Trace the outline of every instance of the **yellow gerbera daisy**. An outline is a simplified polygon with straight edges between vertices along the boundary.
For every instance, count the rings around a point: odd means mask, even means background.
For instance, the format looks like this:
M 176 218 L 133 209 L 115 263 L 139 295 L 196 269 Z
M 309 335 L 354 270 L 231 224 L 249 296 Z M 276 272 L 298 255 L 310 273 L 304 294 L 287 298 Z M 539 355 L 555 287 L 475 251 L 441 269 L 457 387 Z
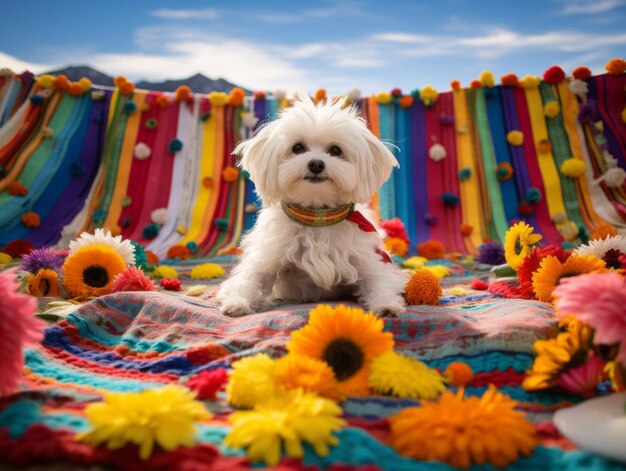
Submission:
M 178 271 L 174 268 L 167 265 L 160 265 L 155 267 L 155 268 L 151 274 L 151 276 L 155 278 L 174 279 L 178 279 Z
M 342 410 L 334 401 L 299 391 L 287 391 L 258 405 L 251 411 L 237 411 L 228 418 L 233 427 L 224 440 L 224 444 L 230 447 L 247 447 L 247 457 L 252 461 L 263 461 L 270 466 L 275 466 L 281 460 L 281 447 L 289 457 L 302 458 L 304 454 L 303 442 L 310 444 L 318 455 L 325 456 L 329 454 L 329 446 L 336 446 L 339 440 L 332 434 L 346 425 L 340 417 Z
M 549 303 L 553 301 L 553 293 L 562 278 L 581 275 L 581 274 L 593 272 L 606 272 L 606 263 L 597 257 L 592 255 L 584 256 L 579 256 L 572 254 L 565 262 L 561 262 L 557 257 L 553 256 L 545 257 L 541 262 L 539 269 L 533 274 L 532 279 L 533 289 L 538 300 Z
M 278 387 L 275 380 L 275 363 L 273 359 L 266 354 L 258 354 L 244 358 L 233 363 L 231 372 L 229 374 L 229 381 L 226 388 L 227 396 L 229 403 L 236 407 L 246 408 L 250 408 L 263 401 L 274 396 L 278 390 Z
M 27 291 L 34 296 L 38 297 L 55 296 L 59 296 L 59 284 L 58 275 L 56 271 L 48 269 L 40 269 L 36 275 L 30 275 L 28 280 Z
M 391 394 L 401 398 L 432 399 L 438 397 L 445 389 L 443 378 L 438 371 L 430 368 L 420 361 L 390 351 L 381 355 L 372 362 L 368 385 L 375 391 L 384 394 Z
M 218 278 L 224 276 L 225 272 L 223 268 L 220 265 L 212 263 L 207 263 L 196 266 L 192 269 L 190 275 L 192 279 L 207 279 Z
M 104 245 L 89 245 L 77 250 L 65 260 L 63 267 L 64 273 L 63 283 L 69 295 L 75 298 L 84 298 L 101 296 L 111 292 L 114 278 L 126 268 L 126 264 L 123 258 L 111 247 Z
M 195 394 L 188 389 L 178 385 L 168 385 L 160 388 L 131 393 L 105 393 L 103 402 L 89 404 L 85 409 L 85 414 L 92 428 L 90 431 L 80 434 L 77 439 L 96 446 L 106 441 L 108 448 L 113 450 L 121 448 L 130 442 L 139 446 L 139 457 L 144 460 L 150 458 L 155 443 L 167 451 L 172 451 L 181 446 L 191 447 L 194 443 L 195 421 L 207 419 L 211 416 L 202 403 L 194 400 Z
M 366 314 L 360 308 L 351 308 L 341 305 L 335 308 L 328 305 L 319 305 L 310 312 L 309 322 L 302 328 L 292 333 L 291 341 L 286 344 L 289 352 L 303 355 L 324 361 L 332 368 L 342 393 L 346 395 L 364 396 L 368 394 L 368 380 L 370 365 L 374 358 L 393 349 L 393 334 L 383 332 L 384 322 L 370 313 Z
M 525 390 L 532 391 L 545 389 L 556 386 L 557 377 L 569 369 L 582 365 L 587 361 L 587 355 L 591 345 L 591 329 L 585 324 L 577 320 L 572 316 L 568 316 L 561 321 L 560 326 L 566 330 L 558 334 L 555 338 L 534 341 L 533 347 L 537 353 L 531 369 L 527 373 L 522 385 Z
M 517 271 L 519 267 L 532 250 L 534 245 L 538 243 L 543 237 L 539 234 L 533 234 L 534 228 L 523 222 L 519 222 L 514 225 L 506 232 L 504 248 L 506 261 L 513 270 Z
M 306 392 L 312 392 L 328 398 L 335 399 L 339 399 L 339 388 L 333 371 L 328 364 L 323 361 L 297 354 L 291 353 L 284 356 L 275 362 L 275 378 L 277 383 L 286 389 L 301 389 Z
M 400 454 L 419 460 L 436 460 L 445 462 L 457 468 L 465 469 L 474 464 L 489 463 L 501 468 L 518 459 L 520 455 L 529 456 L 537 444 L 536 432 L 533 424 L 528 421 L 523 413 L 515 410 L 518 403 L 507 396 L 498 392 L 492 384 L 481 398 L 475 397 L 464 398 L 464 389 L 460 388 L 456 394 L 449 391 L 444 392 L 438 402 L 424 402 L 422 406 L 406 408 L 389 419 L 391 428 L 391 444 Z

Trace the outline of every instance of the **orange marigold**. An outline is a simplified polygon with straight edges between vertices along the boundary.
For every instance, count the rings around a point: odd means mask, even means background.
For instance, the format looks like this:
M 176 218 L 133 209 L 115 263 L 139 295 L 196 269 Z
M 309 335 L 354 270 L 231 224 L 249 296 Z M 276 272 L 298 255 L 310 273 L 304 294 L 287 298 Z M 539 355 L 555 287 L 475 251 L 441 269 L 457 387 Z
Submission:
M 611 75 L 616 76 L 624 74 L 626 71 L 626 60 L 619 58 L 613 58 L 606 64 L 605 68 L 608 74 Z
M 181 245 L 174 245 L 169 248 L 167 255 L 167 259 L 174 259 L 179 258 L 177 259 L 185 260 L 190 257 L 191 253 L 188 247 Z
M 158 256 L 152 252 L 150 251 L 145 251 L 147 262 L 150 264 L 158 264 L 160 260 Z
M 155 102 L 159 107 L 164 108 L 168 107 L 170 103 L 169 98 L 164 94 L 160 94 L 162 95 L 158 95 L 155 99 Z
M 29 211 L 21 216 L 21 218 L 20 218 L 22 222 L 26 227 L 35 229 L 40 227 L 41 222 L 38 214 L 32 211 Z
M 175 93 L 175 97 L 176 101 L 181 102 L 187 101 L 191 98 L 192 92 L 191 88 L 189 86 L 185 85 L 181 85 L 176 89 Z
M 464 224 L 461 224 L 460 229 L 461 234 L 465 236 L 469 236 L 473 231 L 473 226 L 469 224 Z
M 401 107 L 401 108 L 406 109 L 410 108 L 413 105 L 414 101 L 414 97 L 410 95 L 407 95 L 400 98 L 399 103 Z
M 232 166 L 228 166 L 223 170 L 222 175 L 222 177 L 225 182 L 229 182 L 230 183 L 236 181 L 239 176 L 239 170 L 236 168 Z
M 135 87 L 134 83 L 127 81 L 123 83 L 118 87 L 120 93 L 124 94 L 125 95 L 129 95 L 133 93 L 135 89 Z
M 390 237 L 385 241 L 384 246 L 385 251 L 392 255 L 396 255 L 400 257 L 404 257 L 408 250 L 408 243 L 404 240 L 400 238 L 394 237 Z
M 575 79 L 584 80 L 585 80 L 591 77 L 592 73 L 591 71 L 588 67 L 584 66 L 579 66 L 573 70 L 572 74 Z
M 457 91 L 461 90 L 462 88 L 461 82 L 458 80 L 453 80 L 450 84 L 452 90 Z
M 443 258 L 445 254 L 445 249 L 444 245 L 440 242 L 436 240 L 431 239 L 421 244 L 417 245 L 418 254 L 430 260 Z
M 66 75 L 62 74 L 54 78 L 53 83 L 53 87 L 58 90 L 64 91 L 68 91 L 70 87 L 70 83 Z
M 482 83 L 478 80 L 472 80 L 470 83 L 470 88 L 473 89 L 481 89 L 482 87 Z
M 24 196 L 28 194 L 29 190 L 23 185 L 18 181 L 13 181 L 8 184 L 7 189 L 9 194 L 13 196 Z
M 81 96 L 85 92 L 84 91 L 81 85 L 77 82 L 72 82 L 69 87 L 68 92 L 73 96 Z
M 245 92 L 240 88 L 239 87 L 235 87 L 230 91 L 229 98 L 229 105 L 233 107 L 238 107 L 243 105 L 245 96 Z
M 463 362 L 456 361 L 449 364 L 445 371 L 445 376 L 449 384 L 456 387 L 462 387 L 467 385 L 473 380 L 474 376 L 472 369 L 469 365 Z
M 516 74 L 512 73 L 504 74 L 501 78 L 501 82 L 503 86 L 514 87 L 518 87 L 520 84 L 519 80 Z
M 314 102 L 317 103 L 321 101 L 325 101 L 327 98 L 327 94 L 325 89 L 318 89 L 315 93 L 314 98 Z
M 405 287 L 405 296 L 406 302 L 410 305 L 437 305 L 442 294 L 442 289 L 438 280 L 434 274 L 427 270 L 421 269 L 416 271 L 415 271 L 411 278 Z

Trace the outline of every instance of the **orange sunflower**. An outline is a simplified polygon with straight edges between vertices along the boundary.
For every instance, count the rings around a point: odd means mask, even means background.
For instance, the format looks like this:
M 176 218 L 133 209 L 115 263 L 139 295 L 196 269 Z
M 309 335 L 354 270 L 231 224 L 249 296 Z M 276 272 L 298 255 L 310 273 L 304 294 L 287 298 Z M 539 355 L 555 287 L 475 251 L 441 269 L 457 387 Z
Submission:
M 111 293 L 115 277 L 126 269 L 126 264 L 124 260 L 111 246 L 95 244 L 83 247 L 77 250 L 67 258 L 63 266 L 64 274 L 64 285 L 69 295 L 75 298 L 82 298 L 95 297 Z
M 393 349 L 393 334 L 383 332 L 384 324 L 382 320 L 358 308 L 349 308 L 345 306 L 332 307 L 328 305 L 319 305 L 310 312 L 309 322 L 302 328 L 293 332 L 287 346 L 290 353 L 303 355 L 326 362 L 334 372 L 341 394 L 356 396 L 368 395 L 368 380 L 371 363 L 374 358 Z
M 389 418 L 391 429 L 391 444 L 400 454 L 419 460 L 435 460 L 442 461 L 457 468 L 466 469 L 472 465 L 489 463 L 499 467 L 503 467 L 522 456 L 530 456 L 537 443 L 535 426 L 528 421 L 523 413 L 515 410 L 518 402 L 499 392 L 492 384 L 482 397 L 464 397 L 464 389 L 460 388 L 456 393 L 447 390 L 437 402 L 424 401 L 422 407 L 410 407 Z
M 34 296 L 39 297 L 44 297 L 49 296 L 51 297 L 59 295 L 59 281 L 57 272 L 49 269 L 40 269 L 36 275 L 30 275 L 28 280 L 27 291 Z
M 544 258 L 541 262 L 539 269 L 533 274 L 532 279 L 533 289 L 538 300 L 549 303 L 553 301 L 553 293 L 562 278 L 576 276 L 586 273 L 597 272 L 606 272 L 606 263 L 602 260 L 595 256 L 578 256 L 574 254 L 563 263 L 555 256 L 549 256 Z

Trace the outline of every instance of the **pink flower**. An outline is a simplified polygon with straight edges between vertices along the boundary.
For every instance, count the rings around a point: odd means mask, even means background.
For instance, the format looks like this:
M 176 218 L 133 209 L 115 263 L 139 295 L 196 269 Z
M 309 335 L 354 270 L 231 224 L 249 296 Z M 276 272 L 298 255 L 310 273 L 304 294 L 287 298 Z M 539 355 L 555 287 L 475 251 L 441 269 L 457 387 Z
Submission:
M 187 381 L 186 386 L 195 391 L 196 391 L 198 399 L 209 400 L 215 400 L 217 392 L 221 390 L 228 378 L 225 368 L 219 368 L 213 371 L 204 371 L 192 377 Z
M 160 283 L 161 285 L 165 290 L 180 291 L 182 290 L 182 283 L 180 280 L 176 279 L 162 279 Z
M 558 385 L 567 392 L 578 395 L 589 396 L 594 394 L 598 385 L 602 379 L 603 375 L 603 371 L 605 364 L 601 358 L 595 356 L 589 358 L 585 364 L 570 369 L 558 376 L 556 380 Z
M 16 281 L 15 270 L 0 272 L 0 397 L 15 393 L 19 390 L 19 380 L 22 374 L 23 362 L 23 347 L 36 344 L 43 338 L 42 331 L 45 326 L 44 322 L 35 317 L 36 307 L 36 299 L 19 291 L 21 287 Z
M 118 275 L 116 277 L 113 283 L 112 292 L 129 291 L 156 291 L 157 288 L 152 280 L 144 274 L 142 270 L 131 265 Z
M 556 304 L 562 316 L 572 314 L 595 329 L 594 343 L 610 345 L 622 342 L 617 357 L 626 363 L 626 308 L 626 279 L 614 272 L 607 273 L 592 273 L 579 276 L 561 279 L 560 284 L 555 290 Z

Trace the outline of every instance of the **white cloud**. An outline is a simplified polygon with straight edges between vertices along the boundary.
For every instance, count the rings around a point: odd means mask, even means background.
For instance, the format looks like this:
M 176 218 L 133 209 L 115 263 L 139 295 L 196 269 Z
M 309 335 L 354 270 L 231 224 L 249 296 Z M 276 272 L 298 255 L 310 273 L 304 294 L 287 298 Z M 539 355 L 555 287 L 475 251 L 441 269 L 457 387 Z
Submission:
M 26 70 L 28 70 L 34 73 L 41 73 L 54 68 L 54 66 L 50 65 L 40 64 L 23 61 L 13 56 L 7 54 L 0 51 L 0 68 L 7 68 L 11 69 L 14 73 L 20 73 Z
M 173 20 L 188 19 L 198 19 L 211 20 L 216 19 L 220 16 L 218 11 L 215 9 L 172 9 L 162 8 L 164 9 L 153 10 L 149 12 L 150 15 L 155 17 Z
M 560 13 L 565 15 L 582 14 L 591 14 L 606 13 L 626 4 L 623 0 L 598 0 L 594 1 L 586 0 L 566 0 L 559 2 L 563 4 L 563 8 Z
M 421 35 L 412 34 L 404 33 L 394 33 L 391 32 L 387 33 L 382 33 L 371 36 L 373 40 L 382 41 L 396 43 L 401 43 L 414 44 L 425 43 L 431 41 L 432 37 Z

